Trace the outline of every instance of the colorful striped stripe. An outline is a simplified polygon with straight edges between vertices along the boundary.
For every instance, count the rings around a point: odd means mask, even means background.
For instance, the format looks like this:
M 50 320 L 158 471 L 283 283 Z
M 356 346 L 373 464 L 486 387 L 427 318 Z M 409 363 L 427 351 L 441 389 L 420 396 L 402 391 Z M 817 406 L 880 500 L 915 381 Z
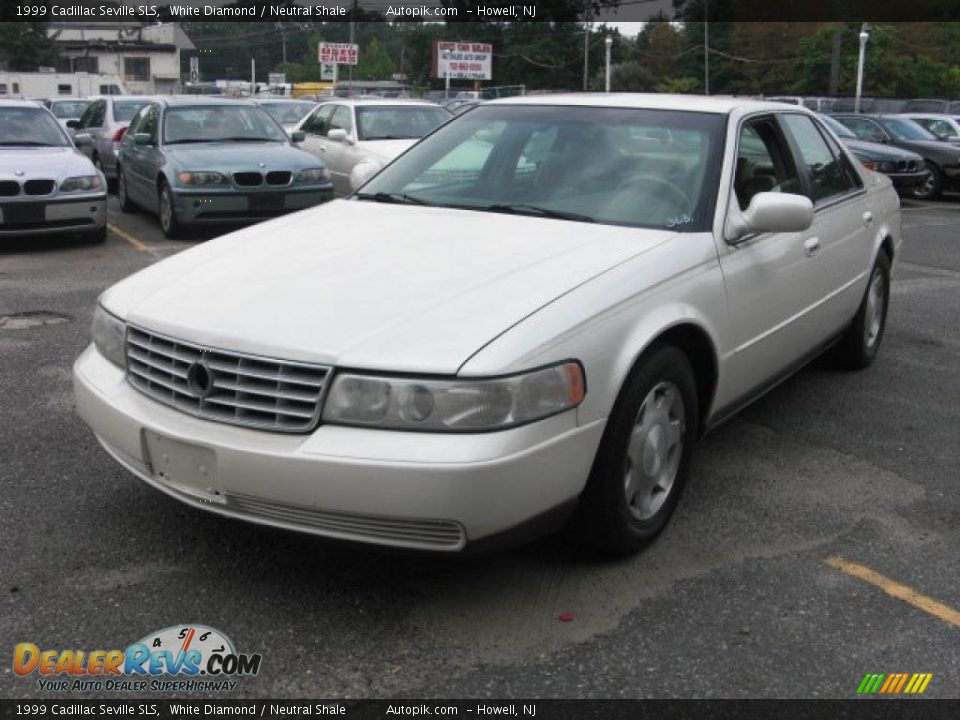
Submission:
M 931 673 L 866 673 L 857 688 L 857 694 L 897 694 L 901 693 L 908 694 L 921 694 L 925 691 L 933 676 Z

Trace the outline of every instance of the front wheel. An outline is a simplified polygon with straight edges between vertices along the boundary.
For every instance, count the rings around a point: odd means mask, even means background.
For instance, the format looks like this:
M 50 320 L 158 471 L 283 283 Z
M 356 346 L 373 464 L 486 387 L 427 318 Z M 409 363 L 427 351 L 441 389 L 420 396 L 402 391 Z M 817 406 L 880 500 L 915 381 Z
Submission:
M 856 370 L 868 367 L 876 357 L 884 332 L 889 302 L 890 284 L 890 262 L 885 252 L 880 251 L 870 275 L 866 292 L 857 313 L 837 347 L 836 358 L 843 367 Z
M 915 199 L 924 200 L 931 200 L 937 198 L 941 194 L 943 181 L 941 172 L 937 165 L 927 160 L 925 164 L 929 174 L 925 181 L 914 189 L 912 194 Z
M 675 346 L 663 346 L 654 350 L 634 368 L 621 390 L 608 423 L 581 501 L 578 525 L 588 543 L 608 553 L 619 555 L 635 552 L 653 540 L 664 528 L 677 505 L 686 477 L 693 444 L 698 428 L 698 402 L 694 375 L 687 356 Z
M 177 217 L 175 204 L 173 194 L 169 186 L 166 182 L 161 182 L 159 193 L 159 208 L 160 224 L 165 236 L 169 239 L 175 239 L 181 236 L 183 232 L 183 227 L 180 223 Z
M 128 189 L 124 171 L 122 167 L 117 165 L 117 196 L 121 211 L 126 213 L 133 212 L 135 208 L 128 195 Z

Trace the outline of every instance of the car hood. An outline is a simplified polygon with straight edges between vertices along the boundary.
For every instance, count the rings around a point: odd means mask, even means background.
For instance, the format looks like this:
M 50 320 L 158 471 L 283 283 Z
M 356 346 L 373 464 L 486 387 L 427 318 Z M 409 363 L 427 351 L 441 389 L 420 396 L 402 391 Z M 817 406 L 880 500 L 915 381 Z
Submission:
M 96 170 L 89 159 L 73 147 L 0 147 L 0 178 L 7 179 L 27 180 L 33 178 L 55 179 L 59 180 L 70 176 L 95 174 Z M 15 174 L 22 171 L 22 176 Z
M 233 171 L 263 169 L 299 169 L 317 166 L 316 158 L 304 151 L 284 143 L 272 142 L 259 143 L 255 142 L 243 143 L 212 142 L 206 143 L 164 145 L 163 151 L 167 158 L 181 169 L 198 170 Z
M 880 143 L 848 138 L 842 138 L 842 142 L 856 154 L 871 160 L 880 161 L 914 160 L 922 162 L 922 157 L 911 151 Z
M 452 374 L 474 353 L 509 328 L 562 295 L 622 262 L 667 241 L 674 233 L 460 210 L 335 200 L 328 204 L 226 235 L 154 265 L 112 287 L 101 300 L 109 311 L 149 330 L 207 346 L 258 355 L 357 368 Z
M 388 163 L 404 152 L 413 145 L 419 141 L 418 137 L 413 139 L 391 140 L 362 140 L 357 143 L 357 147 L 369 156 L 374 157 L 384 163 Z

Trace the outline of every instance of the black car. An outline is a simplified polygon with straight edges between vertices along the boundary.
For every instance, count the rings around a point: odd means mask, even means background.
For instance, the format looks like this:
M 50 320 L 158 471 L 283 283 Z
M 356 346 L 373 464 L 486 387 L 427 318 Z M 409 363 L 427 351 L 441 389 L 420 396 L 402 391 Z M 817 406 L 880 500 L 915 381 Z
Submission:
M 868 169 L 885 174 L 890 177 L 897 190 L 901 192 L 905 191 L 912 194 L 914 189 L 928 180 L 930 173 L 926 168 L 924 159 L 920 154 L 887 144 L 861 140 L 847 127 L 832 117 L 825 115 L 820 115 L 823 121 L 861 162 Z
M 960 179 L 960 149 L 955 144 L 943 141 L 915 122 L 901 117 L 881 115 L 847 114 L 833 114 L 834 118 L 850 129 L 860 139 L 889 145 L 921 154 L 930 175 L 924 183 L 914 188 L 912 196 L 918 199 L 931 199 L 940 195 L 945 185 L 956 185 Z

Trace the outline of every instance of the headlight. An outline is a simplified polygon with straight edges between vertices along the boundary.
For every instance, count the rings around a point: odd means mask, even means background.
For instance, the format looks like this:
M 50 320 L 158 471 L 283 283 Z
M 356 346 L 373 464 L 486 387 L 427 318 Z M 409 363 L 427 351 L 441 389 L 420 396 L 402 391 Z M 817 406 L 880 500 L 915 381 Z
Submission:
M 60 183 L 60 192 L 86 191 L 95 190 L 103 186 L 99 173 L 95 175 L 68 177 Z
M 98 304 L 95 310 L 92 327 L 92 336 L 93 342 L 99 352 L 108 360 L 121 368 L 125 367 L 125 323 L 109 313 Z
M 192 186 L 220 185 L 227 184 L 227 179 L 222 173 L 211 171 L 184 171 L 177 174 L 177 179 L 180 184 Z
M 896 162 L 885 161 L 877 163 L 877 171 L 887 173 L 896 171 Z
M 336 375 L 324 404 L 323 419 L 327 423 L 376 427 L 387 429 L 441 432 L 475 432 L 503 429 L 532 422 L 578 406 L 585 396 L 585 376 L 579 363 L 571 361 L 517 375 L 488 379 L 440 379 L 389 377 L 345 373 Z
M 330 180 L 330 176 L 326 168 L 307 168 L 299 171 L 296 176 L 296 182 L 307 183 L 314 183 L 327 182 Z

